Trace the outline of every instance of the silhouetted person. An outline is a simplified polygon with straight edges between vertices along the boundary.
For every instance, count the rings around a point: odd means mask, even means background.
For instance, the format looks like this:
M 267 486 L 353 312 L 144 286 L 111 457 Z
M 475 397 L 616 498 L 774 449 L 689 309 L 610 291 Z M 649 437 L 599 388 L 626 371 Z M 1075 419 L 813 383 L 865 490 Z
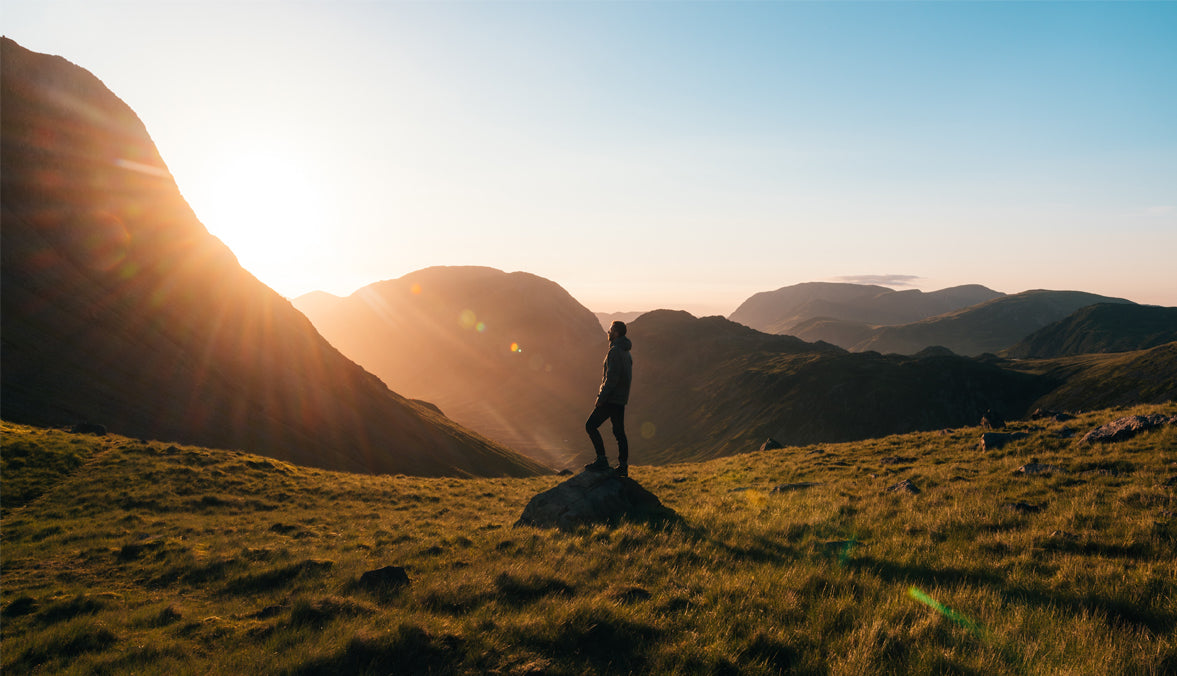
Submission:
M 617 441 L 619 463 L 615 473 L 620 476 L 628 476 L 628 444 L 624 426 L 624 415 L 629 396 L 632 376 L 632 357 L 629 352 L 633 344 L 626 336 L 627 327 L 622 321 L 613 321 L 608 330 L 610 346 L 603 364 L 603 375 L 594 410 L 586 422 L 586 429 L 596 453 L 595 461 L 585 466 L 585 470 L 606 471 L 609 467 L 602 437 L 598 429 L 606 419 L 611 420 L 613 433 Z

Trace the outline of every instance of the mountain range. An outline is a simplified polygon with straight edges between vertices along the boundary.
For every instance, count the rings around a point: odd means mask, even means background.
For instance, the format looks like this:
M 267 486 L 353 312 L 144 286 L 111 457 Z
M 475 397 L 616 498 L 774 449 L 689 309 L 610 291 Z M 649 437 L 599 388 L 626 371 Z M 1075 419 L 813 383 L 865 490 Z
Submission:
M 436 267 L 366 286 L 345 299 L 315 292 L 293 301 L 312 321 L 324 337 L 395 390 L 436 404 L 446 415 L 509 446 L 554 464 L 577 451 L 585 439 L 583 425 L 591 409 L 608 340 L 594 315 L 554 282 L 523 272 L 508 273 L 488 267 Z
M 185 202 L 140 119 L 93 75 L 61 58 L 30 52 L 5 37 L 0 44 L 0 84 L 3 104 L 0 188 L 2 207 L 2 392 L 0 414 L 7 420 L 45 425 L 98 424 L 125 435 L 247 450 L 306 465 L 363 472 L 433 475 L 529 475 L 546 470 L 539 464 L 462 427 L 429 408 L 400 396 L 333 348 L 291 304 L 241 268 L 230 250 L 208 233 Z
M 909 323 L 969 307 L 1004 295 L 980 285 L 959 286 L 926 293 L 916 289 L 897 291 L 883 286 L 843 283 L 809 282 L 781 288 L 774 291 L 757 293 L 747 299 L 729 315 L 729 319 L 767 333 L 800 335 L 794 332 L 798 325 L 816 319 L 852 322 L 870 325 L 888 325 Z
M 1075 291 L 1032 290 L 1010 295 L 1000 294 L 979 285 L 960 286 L 929 293 L 893 290 L 871 285 L 806 283 L 754 295 L 733 312 L 729 319 L 769 332 L 794 335 L 808 341 L 825 341 L 856 352 L 871 351 L 912 355 L 930 347 L 943 347 L 957 354 L 973 356 L 999 352 L 1049 324 L 1061 320 L 1078 309 L 1100 303 L 1131 304 L 1128 300 Z
M 555 282 L 530 274 L 483 267 L 435 267 L 370 285 L 345 298 L 319 292 L 288 302 L 242 269 L 230 251 L 194 217 L 138 117 L 92 75 L 60 58 L 36 54 L 2 40 L 3 142 L 0 146 L 2 381 L 0 417 L 40 425 L 100 424 L 125 435 L 255 452 L 305 465 L 362 472 L 428 475 L 527 475 L 589 455 L 583 424 L 594 399 L 606 346 L 602 324 L 618 315 L 595 315 Z M 630 320 L 635 379 L 628 417 L 635 464 L 689 461 L 753 450 L 761 445 L 840 441 L 976 424 L 989 409 L 1013 419 L 1046 404 L 1077 408 L 1165 401 L 1177 395 L 1177 359 L 1167 312 L 1155 313 L 1127 301 L 1075 291 L 1029 291 L 1008 296 L 974 284 L 928 293 L 865 285 L 810 283 L 752 296 L 728 319 L 660 309 Z M 1120 351 L 1075 356 L 1077 350 Z

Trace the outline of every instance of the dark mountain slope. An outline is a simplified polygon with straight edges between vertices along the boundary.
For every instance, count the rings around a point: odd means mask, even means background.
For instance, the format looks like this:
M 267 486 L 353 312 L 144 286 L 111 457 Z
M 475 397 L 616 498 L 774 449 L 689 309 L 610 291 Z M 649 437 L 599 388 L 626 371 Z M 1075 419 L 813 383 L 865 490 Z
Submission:
M 1119 406 L 1167 402 L 1177 400 L 1177 342 L 1172 342 L 1149 349 L 1123 353 L 1089 354 L 1051 359 L 1010 362 L 1011 367 L 1059 382 L 1059 386 L 1035 402 L 1034 406 L 1053 410 L 1082 411 Z
M 251 451 L 302 464 L 349 471 L 435 475 L 526 475 L 544 468 L 398 395 L 329 346 L 300 312 L 241 268 L 229 250 L 205 230 L 182 197 L 139 118 L 95 77 L 61 58 L 32 53 L 3 38 L 0 55 L 3 106 L 0 199 L 2 203 L 2 390 L 0 415 L 9 420 L 39 424 L 100 423 L 121 434 Z
M 571 453 L 582 452 L 586 439 L 583 429 L 600 377 L 600 365 L 608 344 L 595 316 L 554 282 L 523 272 L 507 273 L 487 267 L 435 267 L 368 286 L 343 299 L 318 295 L 295 300 L 327 339 L 398 392 L 435 403 L 450 417 L 488 436 L 548 462 L 561 463 Z
M 754 450 L 770 436 L 783 444 L 854 440 L 896 433 L 976 424 L 988 408 L 1010 417 L 1024 415 L 1031 403 L 1056 384 L 1046 376 L 1017 373 L 974 360 L 955 356 L 911 357 L 853 354 L 831 345 L 805 343 L 793 337 L 764 334 L 718 317 L 697 319 L 683 312 L 660 311 L 641 316 L 629 326 L 633 342 L 635 382 L 628 414 L 634 463 L 696 460 Z
M 999 298 L 955 312 L 900 326 L 885 326 L 876 328 L 869 339 L 858 343 L 852 348 L 856 351 L 872 350 L 885 353 L 913 354 L 929 346 L 944 346 L 961 355 L 977 355 L 997 352 L 1014 344 L 1031 333 L 1065 317 L 1080 308 L 1098 303 L 1131 303 L 1127 300 L 1074 291 L 1033 290 Z
M 1098 304 L 1083 308 L 1063 319 L 1038 330 L 1007 350 L 1002 354 L 1014 358 L 1047 358 L 1098 353 L 1124 352 L 1146 349 L 1177 340 L 1177 308 L 1126 304 Z
M 896 291 L 882 286 L 830 283 L 806 283 L 754 295 L 742 304 L 729 318 L 761 331 L 796 335 L 796 326 L 810 320 L 823 319 L 872 325 L 903 324 L 946 313 L 1000 297 L 1000 293 L 979 285 L 965 285 L 926 293 L 915 289 Z

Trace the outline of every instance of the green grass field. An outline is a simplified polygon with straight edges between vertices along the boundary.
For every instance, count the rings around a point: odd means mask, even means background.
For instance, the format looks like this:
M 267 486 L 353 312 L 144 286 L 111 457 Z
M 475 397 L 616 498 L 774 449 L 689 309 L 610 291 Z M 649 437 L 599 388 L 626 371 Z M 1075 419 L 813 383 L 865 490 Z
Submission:
M 1070 422 L 1024 421 L 1010 427 L 1030 434 L 996 451 L 979 450 L 980 428 L 970 428 L 752 453 L 699 464 L 640 467 L 642 448 L 635 446 L 631 476 L 683 516 L 686 524 L 659 531 L 634 523 L 564 532 L 511 526 L 531 497 L 562 479 L 427 479 L 330 473 L 240 453 L 3 424 L 0 561 L 0 667 L 6 673 L 329 674 L 350 673 L 796 673 L 1157 674 L 1177 672 L 1177 425 L 1114 444 L 1090 447 L 1077 441 L 1087 429 L 1129 413 L 1177 413 L 1177 404 L 1087 413 Z M 358 582 L 365 570 L 403 565 L 412 582 L 400 588 L 365 587 Z M 1030 461 L 1054 467 L 1044 474 L 1017 473 Z M 921 492 L 888 491 L 906 478 Z

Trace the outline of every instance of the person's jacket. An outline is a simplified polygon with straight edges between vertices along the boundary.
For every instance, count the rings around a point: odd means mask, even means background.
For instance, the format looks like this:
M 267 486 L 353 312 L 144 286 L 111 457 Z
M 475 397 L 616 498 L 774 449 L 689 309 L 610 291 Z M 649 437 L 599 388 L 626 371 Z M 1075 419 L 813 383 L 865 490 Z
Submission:
M 624 336 L 620 336 L 610 342 L 610 347 L 603 363 L 603 372 L 602 383 L 597 398 L 597 405 L 609 403 L 625 406 L 628 402 L 632 376 L 632 357 L 629 352 L 632 346 L 631 340 Z

